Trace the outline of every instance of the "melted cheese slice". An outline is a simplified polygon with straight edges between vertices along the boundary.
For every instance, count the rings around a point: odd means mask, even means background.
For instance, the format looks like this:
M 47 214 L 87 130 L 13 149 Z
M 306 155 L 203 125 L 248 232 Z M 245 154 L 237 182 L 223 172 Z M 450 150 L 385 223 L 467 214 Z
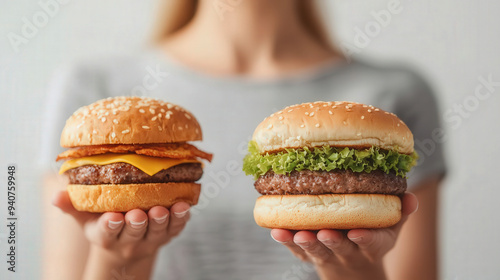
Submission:
M 59 170 L 59 174 L 61 174 L 70 169 L 71 169 L 86 165 L 105 165 L 115 163 L 127 163 L 132 165 L 151 176 L 164 169 L 167 169 L 180 164 L 187 163 L 200 163 L 196 160 L 180 159 L 164 158 L 133 154 L 101 154 L 103 155 L 98 155 L 73 159 L 64 162 Z

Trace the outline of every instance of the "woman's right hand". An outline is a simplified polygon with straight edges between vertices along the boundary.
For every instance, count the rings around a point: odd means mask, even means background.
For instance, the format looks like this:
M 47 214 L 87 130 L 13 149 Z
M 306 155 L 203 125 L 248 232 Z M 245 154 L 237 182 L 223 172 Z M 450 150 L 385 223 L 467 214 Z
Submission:
M 157 252 L 160 247 L 168 242 L 182 231 L 190 217 L 189 208 L 189 204 L 182 202 L 177 203 L 170 208 L 170 211 L 164 207 L 156 206 L 150 209 L 147 213 L 142 210 L 136 209 L 124 213 L 114 212 L 107 212 L 102 214 L 77 211 L 73 206 L 68 195 L 67 191 L 60 191 L 53 197 L 53 204 L 64 212 L 72 216 L 81 226 L 87 239 L 89 240 L 93 249 L 99 251 L 112 259 L 111 261 L 119 265 L 126 265 L 144 259 L 154 259 Z

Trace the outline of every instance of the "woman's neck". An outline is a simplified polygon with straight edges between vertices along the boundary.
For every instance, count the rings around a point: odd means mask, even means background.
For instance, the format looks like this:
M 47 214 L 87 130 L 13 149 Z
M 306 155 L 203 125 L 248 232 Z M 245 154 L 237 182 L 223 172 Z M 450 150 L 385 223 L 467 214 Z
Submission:
M 298 12 L 296 0 L 235 0 L 231 1 L 219 0 L 201 0 L 194 18 L 188 25 L 167 39 L 164 45 L 165 49 L 171 57 L 194 69 L 216 75 L 243 75 L 255 78 L 273 78 L 286 75 L 321 63 L 336 58 L 335 54 L 332 50 L 318 42 L 304 27 Z

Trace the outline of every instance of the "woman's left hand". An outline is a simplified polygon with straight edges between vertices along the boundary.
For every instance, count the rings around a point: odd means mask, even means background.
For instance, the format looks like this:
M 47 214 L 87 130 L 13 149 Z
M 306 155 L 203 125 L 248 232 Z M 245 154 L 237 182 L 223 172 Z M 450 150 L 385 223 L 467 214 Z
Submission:
M 361 274 L 371 275 L 371 279 L 385 279 L 382 263 L 383 256 L 394 246 L 402 226 L 410 214 L 414 213 L 418 207 L 418 201 L 415 195 L 407 192 L 402 199 L 402 216 L 401 221 L 392 227 L 381 229 L 356 229 L 350 230 L 346 233 L 338 230 L 325 229 L 317 232 L 307 231 L 303 231 L 293 232 L 288 230 L 278 229 L 274 229 L 270 232 L 273 239 L 289 248 L 292 253 L 301 260 L 314 263 L 317 268 L 319 275 L 324 279 L 365 279 Z M 373 277 L 376 275 L 380 277 Z

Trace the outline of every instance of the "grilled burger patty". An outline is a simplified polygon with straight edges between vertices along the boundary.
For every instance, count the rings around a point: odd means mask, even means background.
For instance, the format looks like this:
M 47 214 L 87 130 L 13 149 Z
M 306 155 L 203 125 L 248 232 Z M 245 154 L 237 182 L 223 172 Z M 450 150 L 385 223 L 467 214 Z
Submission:
M 114 164 L 102 165 L 87 165 L 68 170 L 64 173 L 69 177 L 70 184 L 98 185 L 99 184 L 129 184 L 152 183 L 181 182 L 194 182 L 201 178 L 203 171 L 200 163 L 186 163 L 174 166 L 168 169 L 165 169 L 151 176 L 145 173 L 141 170 L 132 165 L 125 163 L 112 163 Z
M 407 187 L 406 179 L 391 173 L 387 174 L 380 170 L 376 170 L 369 173 L 363 172 L 355 172 L 348 170 L 322 171 L 314 171 L 304 170 L 302 171 L 293 171 L 289 174 L 277 174 L 271 171 L 259 177 L 255 183 L 255 187 L 258 192 L 264 195 L 288 195 L 309 194 L 313 195 L 326 194 L 350 194 L 354 193 L 373 194 L 382 194 L 403 195 Z

